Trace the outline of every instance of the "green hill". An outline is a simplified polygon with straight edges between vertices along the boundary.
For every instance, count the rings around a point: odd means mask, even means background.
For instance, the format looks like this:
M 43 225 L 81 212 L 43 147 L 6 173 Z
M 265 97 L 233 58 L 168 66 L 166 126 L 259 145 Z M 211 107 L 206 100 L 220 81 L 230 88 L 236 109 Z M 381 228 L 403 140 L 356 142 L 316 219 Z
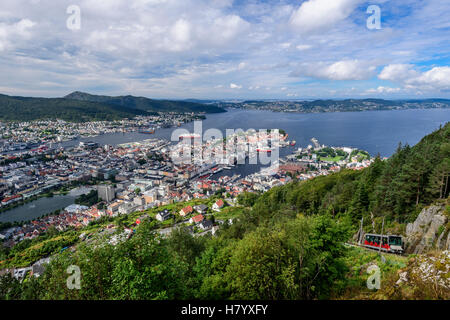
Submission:
M 72 122 L 94 121 L 105 120 L 109 121 L 127 118 L 132 118 L 138 115 L 153 115 L 157 112 L 175 112 L 214 113 L 225 112 L 225 110 L 215 106 L 197 103 L 182 101 L 160 100 L 154 100 L 141 97 L 125 96 L 118 97 L 98 96 L 79 92 L 75 92 L 63 98 L 41 98 L 0 95 L 0 121 L 29 121 L 41 119 L 60 119 Z
M 225 110 L 216 106 L 186 101 L 162 100 L 149 99 L 144 97 L 135 97 L 130 95 L 113 97 L 110 96 L 94 95 L 77 91 L 65 96 L 66 99 L 95 102 L 135 109 L 139 110 L 155 112 L 195 112 L 216 113 L 225 112 Z
M 438 199 L 444 199 L 449 196 L 450 188 L 449 178 L 450 172 L 450 123 L 425 137 L 415 146 L 399 146 L 395 154 L 385 162 L 378 157 L 369 168 L 359 171 L 345 170 L 326 176 L 318 177 L 312 180 L 304 182 L 294 182 L 282 187 L 274 188 L 261 196 L 255 206 L 261 214 L 271 216 L 275 212 L 282 210 L 304 213 L 308 215 L 317 214 L 330 214 L 335 217 L 348 216 L 356 223 L 364 216 L 367 223 L 371 220 L 371 212 L 374 218 L 385 217 L 388 224 L 395 225 L 414 221 L 421 209 Z
M 117 120 L 125 118 L 132 118 L 138 115 L 144 115 L 149 114 L 145 111 L 114 105 L 110 105 L 97 102 L 79 101 L 61 98 L 43 98 L 21 97 L 10 96 L 4 95 L 0 95 L 0 121 L 28 121 L 40 119 L 60 119 L 72 122 L 78 122 L 98 120 Z

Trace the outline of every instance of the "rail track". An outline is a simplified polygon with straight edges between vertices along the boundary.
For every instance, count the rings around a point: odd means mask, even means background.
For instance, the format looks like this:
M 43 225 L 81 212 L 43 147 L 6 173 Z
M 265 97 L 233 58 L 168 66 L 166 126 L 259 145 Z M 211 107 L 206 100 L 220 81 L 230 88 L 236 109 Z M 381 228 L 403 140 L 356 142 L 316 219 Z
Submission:
M 379 252 L 390 255 L 401 256 L 405 257 L 408 256 L 404 253 L 397 253 L 389 252 L 381 250 L 381 252 L 379 249 L 375 248 L 371 248 L 356 244 L 354 244 L 346 242 L 344 245 L 348 246 L 361 248 L 366 250 L 367 251 L 375 252 Z

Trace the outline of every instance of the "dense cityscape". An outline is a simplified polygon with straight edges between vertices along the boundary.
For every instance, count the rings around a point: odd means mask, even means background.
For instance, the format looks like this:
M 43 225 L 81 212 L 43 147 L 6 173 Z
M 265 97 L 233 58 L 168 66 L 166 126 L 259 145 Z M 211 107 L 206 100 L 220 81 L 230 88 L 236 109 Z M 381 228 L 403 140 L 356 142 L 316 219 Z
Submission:
M 89 206 L 73 205 L 63 209 L 61 213 L 29 221 L 22 225 L 1 231 L 0 236 L 5 241 L 4 245 L 11 247 L 23 240 L 35 238 L 52 227 L 60 231 L 66 230 L 70 226 L 78 228 L 104 216 L 114 216 L 141 211 L 178 202 L 185 202 L 194 199 L 208 199 L 212 194 L 221 193 L 227 205 L 234 205 L 238 195 L 246 191 L 257 192 L 265 192 L 276 186 L 284 185 L 294 177 L 300 180 L 305 180 L 338 171 L 342 168 L 362 169 L 370 165 L 373 160 L 366 152 L 346 147 L 332 148 L 321 145 L 315 138 L 307 148 L 298 148 L 290 155 L 273 165 L 253 174 L 243 177 L 237 174 L 213 178 L 217 173 L 230 170 L 239 165 L 236 156 L 230 158 L 224 163 L 218 163 L 209 159 L 183 164 L 174 163 L 172 155 L 186 144 L 182 142 L 173 145 L 168 141 L 152 138 L 140 142 L 128 143 L 114 147 L 107 145 L 101 146 L 93 142 L 81 142 L 78 146 L 71 148 L 50 148 L 46 146 L 55 141 L 63 141 L 80 134 L 96 135 L 119 130 L 134 130 L 145 123 L 147 128 L 149 119 L 138 119 L 134 121 L 126 121 L 120 126 L 114 126 L 109 123 L 87 123 L 73 127 L 62 122 L 40 122 L 29 127 L 24 124 L 18 124 L 16 129 L 6 129 L 5 132 L 17 138 L 21 136 L 21 142 L 38 141 L 44 144 L 38 148 L 3 155 L 3 164 L 0 168 L 1 176 L 1 202 L 3 210 L 22 204 L 26 201 L 52 192 L 74 188 L 86 187 L 86 193 L 95 190 L 98 195 L 98 201 Z M 245 145 L 248 151 L 244 156 L 244 160 L 258 155 L 260 149 L 248 147 L 250 141 L 254 141 L 257 148 L 261 143 L 256 141 L 257 132 L 246 132 L 239 140 L 238 145 Z M 192 143 L 192 150 L 199 149 L 200 155 L 212 146 L 217 154 L 219 148 L 216 139 L 197 144 Z M 36 132 L 42 132 L 39 125 L 55 128 L 52 139 L 47 140 L 40 135 L 32 135 Z M 293 146 L 295 142 L 285 141 L 286 135 L 280 141 L 280 147 Z M 171 125 L 178 126 L 181 117 L 173 117 Z M 265 134 L 257 138 L 261 141 L 269 139 L 269 135 Z M 20 128 L 31 128 L 25 136 Z M 221 150 L 226 150 L 225 145 L 220 144 Z

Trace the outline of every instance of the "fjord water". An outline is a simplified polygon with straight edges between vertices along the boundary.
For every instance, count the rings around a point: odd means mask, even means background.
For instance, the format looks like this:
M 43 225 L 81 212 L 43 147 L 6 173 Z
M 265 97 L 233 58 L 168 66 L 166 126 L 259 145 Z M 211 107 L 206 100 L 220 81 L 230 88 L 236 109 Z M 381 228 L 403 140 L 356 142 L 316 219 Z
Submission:
M 297 141 L 296 147 L 283 148 L 279 151 L 281 156 L 288 154 L 298 147 L 305 147 L 311 143 L 310 139 L 314 137 L 318 139 L 320 143 L 330 146 L 345 146 L 359 148 L 367 151 L 372 155 L 391 156 L 395 151 L 399 143 L 414 145 L 422 138 L 450 120 L 450 109 L 420 109 L 385 111 L 351 112 L 306 114 L 234 109 L 229 109 L 227 113 L 211 114 L 202 122 L 203 133 L 209 128 L 218 128 L 225 136 L 226 129 L 269 129 L 276 128 L 285 130 L 289 135 L 288 139 Z M 48 213 L 72 204 L 75 198 L 73 195 L 43 198 L 20 207 L 0 213 L 0 222 L 28 220 L 37 218 Z M 114 145 L 153 138 L 162 138 L 170 140 L 175 128 L 157 129 L 156 134 L 124 133 L 107 134 L 96 137 L 79 139 L 62 143 L 66 147 L 75 146 L 81 141 L 93 141 L 101 144 Z M 243 176 L 259 171 L 261 166 L 248 164 L 236 167 L 232 170 L 225 170 L 217 174 L 213 178 L 223 175 L 241 174 Z M 187 123 L 180 127 L 194 133 L 194 123 Z
M 225 134 L 225 129 L 268 129 L 277 128 L 285 130 L 289 135 L 289 140 L 296 140 L 296 147 L 305 147 L 311 143 L 310 139 L 314 137 L 318 139 L 320 143 L 330 146 L 346 146 L 358 148 L 368 151 L 372 155 L 390 156 L 394 153 L 399 143 L 414 145 L 423 137 L 437 129 L 450 120 L 450 109 L 420 109 L 381 111 L 318 113 L 307 114 L 235 109 L 228 109 L 227 113 L 209 114 L 202 124 L 203 133 L 210 128 L 217 128 Z M 124 133 L 107 134 L 92 138 L 85 138 L 63 143 L 62 146 L 72 146 L 77 144 L 81 141 L 94 141 L 102 145 L 106 144 L 113 145 L 135 141 L 140 141 L 151 138 L 162 138 L 170 140 L 175 127 L 165 129 L 158 129 L 154 134 Z M 193 133 L 194 123 L 187 123 L 180 127 Z
M 216 127 L 222 130 L 228 128 L 257 129 L 266 129 L 277 128 L 285 130 L 289 135 L 289 140 L 296 140 L 296 147 L 305 147 L 311 143 L 310 139 L 314 137 L 318 139 L 320 143 L 330 146 L 345 146 L 359 148 L 367 151 L 372 155 L 391 156 L 395 151 L 399 142 L 415 145 L 421 138 L 437 129 L 450 120 L 450 109 L 418 109 L 413 110 L 378 111 L 356 112 L 321 113 L 312 114 L 284 113 L 266 111 L 232 110 L 224 114 L 216 114 L 209 116 L 203 123 L 203 128 Z

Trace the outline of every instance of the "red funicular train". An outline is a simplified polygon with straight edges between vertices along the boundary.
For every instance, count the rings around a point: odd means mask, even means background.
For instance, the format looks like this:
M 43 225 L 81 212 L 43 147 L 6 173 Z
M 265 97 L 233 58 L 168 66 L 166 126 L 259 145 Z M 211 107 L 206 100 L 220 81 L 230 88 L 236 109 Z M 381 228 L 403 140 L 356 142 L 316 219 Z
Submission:
M 363 245 L 365 247 L 376 249 L 380 250 L 380 242 L 381 237 L 383 238 L 381 245 L 381 251 L 393 253 L 398 253 L 400 254 L 404 252 L 403 245 L 403 241 L 401 236 L 397 235 L 383 235 L 382 237 L 380 234 L 366 234 Z

